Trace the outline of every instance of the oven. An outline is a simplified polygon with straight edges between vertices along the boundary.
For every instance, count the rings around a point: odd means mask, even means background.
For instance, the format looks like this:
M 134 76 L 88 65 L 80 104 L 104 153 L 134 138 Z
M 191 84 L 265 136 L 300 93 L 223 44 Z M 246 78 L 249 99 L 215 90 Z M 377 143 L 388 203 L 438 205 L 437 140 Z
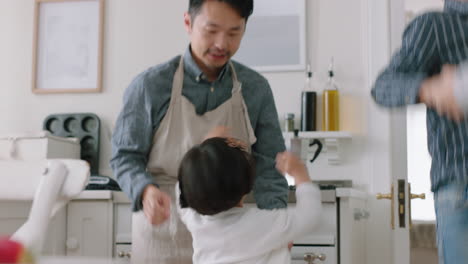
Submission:
M 338 214 L 339 205 L 334 186 L 321 186 L 321 191 L 322 207 L 321 218 L 316 228 L 312 233 L 293 241 L 293 246 L 291 251 L 292 264 L 335 264 L 339 263 L 338 258 L 338 230 L 339 222 Z M 294 207 L 295 205 L 295 198 L 293 194 L 289 206 Z

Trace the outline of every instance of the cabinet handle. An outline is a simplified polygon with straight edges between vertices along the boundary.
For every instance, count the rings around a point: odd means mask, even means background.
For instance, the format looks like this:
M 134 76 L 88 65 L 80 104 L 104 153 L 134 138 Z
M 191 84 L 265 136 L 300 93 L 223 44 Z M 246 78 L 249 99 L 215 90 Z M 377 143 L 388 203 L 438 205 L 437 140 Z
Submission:
M 131 258 L 131 252 L 129 252 L 119 251 L 118 253 L 118 257 L 121 258 L 128 257 L 126 258 Z
M 322 253 L 317 255 L 313 253 L 305 253 L 304 256 L 304 260 L 309 264 L 313 264 L 313 261 L 318 260 L 322 261 L 326 260 L 326 255 Z
M 77 239 L 73 237 L 72 237 L 68 239 L 67 239 L 66 243 L 66 247 L 69 249 L 77 249 L 79 245 L 79 243 Z

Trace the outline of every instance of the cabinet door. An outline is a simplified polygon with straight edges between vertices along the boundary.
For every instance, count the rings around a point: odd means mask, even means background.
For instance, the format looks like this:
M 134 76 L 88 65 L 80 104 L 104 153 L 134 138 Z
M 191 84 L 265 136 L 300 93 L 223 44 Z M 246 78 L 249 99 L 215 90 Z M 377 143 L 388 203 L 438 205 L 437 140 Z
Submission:
M 366 227 L 368 214 L 364 200 L 351 198 L 340 198 L 340 246 L 340 264 L 357 264 L 366 262 L 366 254 L 365 249 Z
M 112 213 L 112 201 L 94 201 L 96 200 L 89 201 L 79 200 L 77 201 L 72 201 L 68 206 L 67 233 L 67 239 L 66 243 L 67 249 L 67 255 L 72 256 L 101 257 L 112 257 L 112 232 L 113 228 Z
M 0 201 L 0 237 L 9 236 L 16 232 L 26 221 L 28 219 L 31 206 L 31 202 L 27 201 Z M 65 255 L 65 245 L 64 247 L 66 236 L 66 213 L 64 208 L 61 208 L 50 221 L 45 235 L 46 237 L 43 243 L 43 247 L 40 254 L 47 255 Z
M 130 203 L 115 203 L 114 206 L 114 239 L 116 244 L 127 244 L 131 243 L 132 219 L 132 214 L 131 207 Z

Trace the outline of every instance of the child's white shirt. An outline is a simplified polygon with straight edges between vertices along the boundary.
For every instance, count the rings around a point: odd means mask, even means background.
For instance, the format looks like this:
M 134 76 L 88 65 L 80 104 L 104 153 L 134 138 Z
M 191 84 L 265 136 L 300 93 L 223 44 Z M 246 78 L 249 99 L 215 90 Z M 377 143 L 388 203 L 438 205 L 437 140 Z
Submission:
M 180 208 L 179 202 L 180 186 L 176 184 L 176 198 L 178 210 L 182 220 L 192 234 L 194 254 L 193 259 L 193 264 L 242 264 L 253 263 L 258 264 L 277 263 L 286 264 L 291 262 L 290 252 L 287 247 L 288 243 L 312 232 L 320 220 L 321 202 L 320 192 L 317 186 L 311 183 L 303 183 L 296 188 L 296 206 L 291 208 L 268 210 L 263 210 L 256 208 L 236 207 L 212 216 L 201 215 L 191 208 Z

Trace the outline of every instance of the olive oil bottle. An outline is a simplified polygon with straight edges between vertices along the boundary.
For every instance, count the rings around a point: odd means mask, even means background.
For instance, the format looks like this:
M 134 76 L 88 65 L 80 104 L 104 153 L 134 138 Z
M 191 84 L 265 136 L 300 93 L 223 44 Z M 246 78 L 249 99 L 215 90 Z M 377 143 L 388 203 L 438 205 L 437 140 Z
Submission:
M 331 60 L 330 67 L 328 72 L 329 78 L 325 86 L 322 96 L 322 131 L 339 131 L 339 91 L 334 79 L 333 58 Z

